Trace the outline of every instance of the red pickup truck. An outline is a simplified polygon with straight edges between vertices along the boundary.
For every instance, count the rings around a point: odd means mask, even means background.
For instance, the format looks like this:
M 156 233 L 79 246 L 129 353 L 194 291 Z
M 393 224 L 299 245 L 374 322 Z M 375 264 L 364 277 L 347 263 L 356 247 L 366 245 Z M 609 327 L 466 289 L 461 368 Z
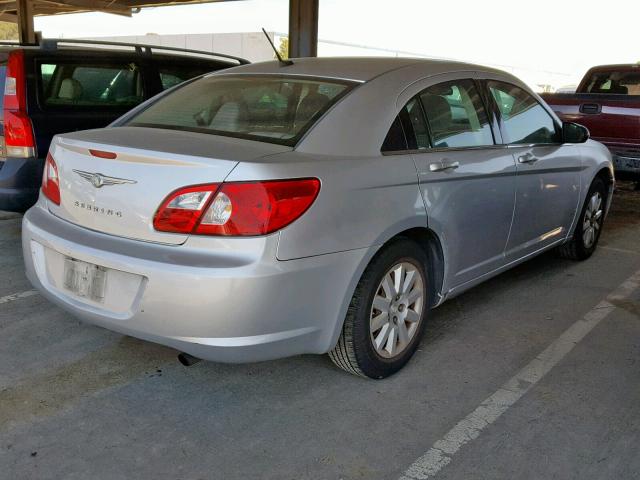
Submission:
M 543 98 L 549 105 L 563 120 L 582 124 L 588 128 L 593 138 L 605 144 L 611 150 L 617 177 L 633 180 L 640 182 L 640 64 L 630 64 L 628 65 L 610 65 L 593 67 L 588 71 L 578 87 L 575 94 L 542 94 Z

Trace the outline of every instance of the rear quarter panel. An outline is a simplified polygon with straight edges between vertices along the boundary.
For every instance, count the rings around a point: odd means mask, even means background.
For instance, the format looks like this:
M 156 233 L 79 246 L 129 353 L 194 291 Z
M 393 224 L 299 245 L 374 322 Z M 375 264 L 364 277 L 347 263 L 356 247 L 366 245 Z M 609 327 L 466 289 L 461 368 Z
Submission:
M 292 152 L 265 158 L 257 162 L 241 162 L 225 181 L 257 180 L 314 177 L 321 179 L 321 189 L 315 202 L 303 216 L 280 232 L 280 239 L 277 256 L 279 260 L 288 260 L 381 245 L 399 232 L 410 228 L 427 226 L 426 212 L 417 184 L 417 175 L 415 165 L 410 155 L 399 155 L 360 157 L 340 157 L 313 155 Z

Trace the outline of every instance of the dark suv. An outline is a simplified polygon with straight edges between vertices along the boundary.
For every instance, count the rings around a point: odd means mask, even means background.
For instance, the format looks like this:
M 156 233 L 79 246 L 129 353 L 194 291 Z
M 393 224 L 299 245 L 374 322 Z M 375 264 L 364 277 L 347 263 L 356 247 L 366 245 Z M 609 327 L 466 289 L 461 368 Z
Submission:
M 175 85 L 208 72 L 248 63 L 243 59 L 227 55 L 173 48 L 118 43 L 68 40 L 45 40 L 38 46 L 2 45 L 0 49 L 0 91 L 5 90 L 0 97 L 0 210 L 25 211 L 37 200 L 44 162 L 52 137 L 58 133 L 104 127 L 140 103 Z

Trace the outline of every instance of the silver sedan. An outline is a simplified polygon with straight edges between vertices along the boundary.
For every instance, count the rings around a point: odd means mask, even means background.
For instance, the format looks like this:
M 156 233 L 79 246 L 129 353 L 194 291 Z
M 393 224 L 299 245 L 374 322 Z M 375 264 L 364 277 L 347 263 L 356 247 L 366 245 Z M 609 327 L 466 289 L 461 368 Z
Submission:
M 129 335 L 171 346 L 195 357 L 224 362 L 251 362 L 307 353 L 327 354 L 344 371 L 378 379 L 398 371 L 414 354 L 433 307 L 487 279 L 552 247 L 564 256 L 582 261 L 594 252 L 611 199 L 614 182 L 610 154 L 579 125 L 560 122 L 543 101 L 518 79 L 499 71 L 469 64 L 411 59 L 318 58 L 297 60 L 289 67 L 273 62 L 243 66 L 188 82 L 142 105 L 108 128 L 56 136 L 47 159 L 39 202 L 23 217 L 23 246 L 28 278 L 48 299 L 85 321 Z

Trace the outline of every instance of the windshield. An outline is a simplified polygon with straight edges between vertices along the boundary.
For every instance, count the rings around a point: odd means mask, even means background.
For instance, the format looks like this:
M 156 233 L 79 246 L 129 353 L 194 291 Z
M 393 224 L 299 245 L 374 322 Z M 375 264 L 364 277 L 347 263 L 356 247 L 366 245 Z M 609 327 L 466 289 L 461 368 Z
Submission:
M 203 78 L 184 86 L 162 98 L 129 120 L 125 125 L 187 130 L 243 138 L 287 145 L 294 145 L 325 111 L 352 87 L 353 82 L 288 76 L 250 75 L 218 75 Z

